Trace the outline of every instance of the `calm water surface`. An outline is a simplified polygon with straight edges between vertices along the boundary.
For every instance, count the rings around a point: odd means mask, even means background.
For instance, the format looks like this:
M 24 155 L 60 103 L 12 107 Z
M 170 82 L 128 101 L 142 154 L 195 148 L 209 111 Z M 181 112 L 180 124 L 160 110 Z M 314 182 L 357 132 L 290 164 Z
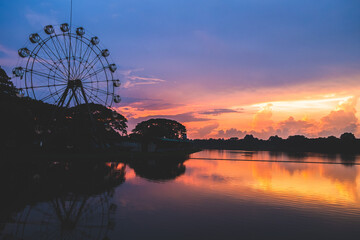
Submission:
M 52 165 L 41 172 L 38 168 L 26 178 L 22 184 L 30 184 L 21 191 L 14 193 L 10 191 L 9 209 L 2 208 L 0 233 L 3 239 L 183 239 L 360 239 L 360 156 L 312 154 L 291 154 L 262 152 L 206 150 L 190 155 L 189 159 L 182 163 L 177 162 L 164 164 L 154 160 L 126 165 L 122 163 L 107 163 L 105 167 L 91 166 L 89 174 L 79 176 L 72 165 L 59 167 L 60 171 Z M 66 175 L 65 183 L 57 181 L 56 174 Z M 29 199 L 21 200 L 16 198 L 30 195 Z M 57 187 L 50 188 L 45 184 L 51 184 Z M 44 176 L 53 170 L 49 177 Z

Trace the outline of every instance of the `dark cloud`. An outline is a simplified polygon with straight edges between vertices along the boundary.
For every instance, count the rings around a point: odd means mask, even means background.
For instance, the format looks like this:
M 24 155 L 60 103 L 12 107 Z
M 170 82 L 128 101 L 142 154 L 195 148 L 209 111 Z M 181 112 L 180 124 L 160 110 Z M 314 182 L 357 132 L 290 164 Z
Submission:
M 217 134 L 217 137 L 222 138 L 228 138 L 235 137 L 242 138 L 248 133 L 245 131 L 238 130 L 235 128 L 231 128 L 224 131 L 225 130 L 219 130 Z
M 208 115 L 213 115 L 215 116 L 220 115 L 226 113 L 239 113 L 243 112 L 240 110 L 240 111 L 232 109 L 213 109 L 211 110 L 206 111 L 202 112 L 199 112 L 199 114 Z
M 127 105 L 135 103 L 139 103 L 150 100 L 151 99 L 142 98 L 130 97 L 122 96 L 121 101 L 121 102 L 123 105 Z
M 212 119 L 206 118 L 200 118 L 195 116 L 193 112 L 190 112 L 186 113 L 171 115 L 151 115 L 144 117 L 130 119 L 133 121 L 141 122 L 152 118 L 165 118 L 174 120 L 178 121 L 182 123 L 191 122 L 208 121 Z
M 141 102 L 133 105 L 133 107 L 137 108 L 137 109 L 142 111 L 145 110 L 161 110 L 175 108 L 183 105 L 179 104 L 168 103 L 163 101 L 148 101 L 146 102 Z
M 158 110 L 169 109 L 181 106 L 183 106 L 183 104 L 171 103 L 161 99 L 140 98 L 132 97 L 122 97 L 122 103 L 121 101 L 122 106 L 127 107 L 131 107 L 141 111 L 148 110 Z

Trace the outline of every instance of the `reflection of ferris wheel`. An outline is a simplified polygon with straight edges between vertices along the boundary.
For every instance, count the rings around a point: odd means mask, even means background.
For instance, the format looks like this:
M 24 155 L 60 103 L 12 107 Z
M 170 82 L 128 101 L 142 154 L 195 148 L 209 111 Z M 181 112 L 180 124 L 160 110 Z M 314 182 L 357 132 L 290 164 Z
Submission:
M 82 163 L 76 163 L 70 164 L 65 162 L 63 163 L 51 163 L 42 177 L 30 182 L 29 188 L 37 191 L 30 193 L 26 192 L 25 201 L 20 201 L 21 204 L 26 203 L 26 206 L 20 210 L 15 212 L 4 222 L 0 222 L 0 227 L 3 225 L 2 229 L 0 228 L 0 239 L 15 240 L 26 240 L 31 239 L 48 240 L 80 240 L 84 239 L 95 240 L 109 240 L 108 235 L 114 230 L 115 224 L 115 217 L 117 205 L 113 198 L 115 192 L 114 188 L 125 182 L 126 165 L 121 163 L 89 164 L 84 167 Z
M 19 78 L 19 96 L 25 96 L 62 107 L 73 107 L 81 104 L 94 103 L 110 107 L 113 102 L 120 103 L 120 96 L 115 93 L 115 88 L 120 86 L 120 80 L 114 78 L 114 73 L 117 68 L 115 64 L 109 62 L 109 50 L 100 48 L 100 41 L 98 37 L 86 35 L 84 28 L 80 27 L 73 29 L 66 23 L 60 25 L 58 29 L 50 25 L 44 26 L 44 34 L 34 33 L 29 36 L 32 48 L 22 47 L 18 52 L 19 56 L 26 60 L 25 66 L 17 67 L 13 69 L 14 76 Z
M 115 224 L 113 217 L 117 206 L 109 201 L 110 196 L 107 192 L 96 196 L 89 197 L 74 195 L 56 198 L 50 201 L 27 206 L 24 210 L 13 216 L 13 221 L 8 223 L 5 230 L 5 239 L 21 239 L 25 240 L 30 239 L 76 240 L 80 239 L 99 240 L 109 239 L 107 236 L 109 230 L 113 230 Z

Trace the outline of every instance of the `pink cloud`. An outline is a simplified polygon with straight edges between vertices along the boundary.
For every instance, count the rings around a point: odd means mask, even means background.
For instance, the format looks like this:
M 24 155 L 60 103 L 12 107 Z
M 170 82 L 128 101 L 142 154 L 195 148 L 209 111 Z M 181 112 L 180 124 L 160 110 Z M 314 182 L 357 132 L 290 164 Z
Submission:
M 189 129 L 189 133 L 190 133 L 192 138 L 204 138 L 209 137 L 214 130 L 219 127 L 219 124 L 217 123 L 212 123 L 214 124 L 207 125 L 203 127 L 194 129 Z
M 136 74 L 136 72 L 143 71 L 143 69 L 130 69 L 132 70 L 128 70 L 122 71 L 123 76 L 124 74 L 125 81 L 123 85 L 124 88 L 129 88 L 134 87 L 140 85 L 158 84 L 159 83 L 165 82 L 165 80 L 159 78 L 146 76 L 141 76 L 138 74 Z

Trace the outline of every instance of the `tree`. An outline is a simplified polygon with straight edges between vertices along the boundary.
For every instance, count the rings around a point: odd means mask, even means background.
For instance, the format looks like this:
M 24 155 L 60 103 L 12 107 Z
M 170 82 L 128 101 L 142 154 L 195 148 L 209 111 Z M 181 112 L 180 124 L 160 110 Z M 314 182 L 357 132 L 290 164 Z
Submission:
M 247 142 L 254 142 L 258 140 L 258 139 L 254 137 L 254 136 L 250 134 L 251 135 L 247 134 L 244 138 L 243 140 Z
M 108 129 L 108 131 L 113 130 L 117 132 L 121 135 L 127 135 L 127 120 L 124 116 L 117 112 L 104 106 L 99 104 L 89 103 L 88 105 L 84 104 L 80 105 L 70 108 L 66 114 L 67 118 L 70 118 L 74 120 L 79 119 L 83 122 L 86 121 L 90 121 L 90 116 L 91 116 L 95 123 L 99 129 Z M 90 111 L 90 115 L 89 114 Z
M 15 96 L 15 95 L 17 92 L 17 90 L 13 84 L 10 80 L 11 79 L 7 74 L 4 69 L 1 68 L 1 65 L 0 68 L 0 96 L 8 95 L 9 96 Z
M 352 133 L 346 132 L 344 133 L 340 136 L 340 139 L 343 141 L 352 142 L 350 141 L 355 141 L 356 139 L 354 134 Z
M 136 125 L 135 129 L 132 130 L 133 134 L 133 136 L 140 136 L 141 138 L 148 139 L 161 138 L 178 139 L 182 139 L 186 137 L 186 130 L 185 126 L 178 122 L 174 120 L 158 118 L 156 119 L 151 119 L 146 121 L 140 122 L 140 123 Z
M 277 135 L 273 136 L 270 136 L 268 140 L 270 142 L 274 143 L 278 143 L 283 141 L 283 139 Z

